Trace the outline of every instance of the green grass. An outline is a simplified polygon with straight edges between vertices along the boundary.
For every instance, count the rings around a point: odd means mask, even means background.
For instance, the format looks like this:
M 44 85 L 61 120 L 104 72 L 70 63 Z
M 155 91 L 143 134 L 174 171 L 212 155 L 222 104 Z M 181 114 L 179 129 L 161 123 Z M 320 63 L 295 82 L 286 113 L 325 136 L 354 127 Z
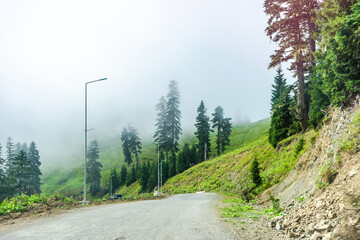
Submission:
M 277 152 L 268 142 L 268 135 L 264 134 L 260 137 L 252 142 L 245 144 L 241 147 L 208 161 L 199 164 L 168 180 L 164 186 L 164 190 L 173 193 L 189 193 L 201 190 L 218 192 L 223 193 L 239 195 L 247 195 L 250 191 L 255 195 L 272 186 L 280 182 L 289 172 L 297 162 L 299 158 L 303 153 L 311 144 L 310 139 L 317 134 L 312 130 L 304 134 L 298 134 L 280 142 Z M 263 179 L 263 184 L 256 189 L 251 180 L 249 170 L 251 162 L 254 158 L 255 153 L 257 155 L 261 171 L 260 175 Z M 301 150 L 298 146 L 300 140 L 302 145 Z M 295 152 L 296 147 L 299 152 Z
M 75 198 L 81 198 L 83 191 L 83 163 L 82 154 L 72 156 L 70 159 L 64 160 L 59 167 L 59 161 L 53 164 L 49 164 L 42 169 L 43 173 L 42 182 L 42 191 L 47 194 L 51 194 L 57 191 L 63 192 L 64 194 L 73 196 Z M 104 142 L 99 142 L 100 153 L 99 160 L 102 163 L 103 167 L 101 174 L 101 187 L 108 190 L 110 172 L 114 167 L 119 171 L 124 162 L 124 157 L 122 151 L 120 139 L 115 139 Z M 225 152 L 226 153 L 233 151 L 236 149 L 240 148 L 262 136 L 269 130 L 270 119 L 265 119 L 255 123 L 238 126 L 234 126 L 231 137 L 231 144 Z M 144 141 L 142 152 L 139 159 L 143 162 L 157 160 L 156 145 L 151 141 Z M 186 142 L 190 144 L 196 143 L 196 138 L 192 135 L 189 134 L 182 137 L 181 146 Z M 211 157 L 216 152 L 215 145 L 215 133 L 212 133 L 211 139 L 212 148 Z M 123 191 L 127 192 L 127 190 L 119 190 L 119 192 Z
M 29 211 L 28 210 L 33 208 L 36 203 L 40 204 L 44 204 L 48 205 L 50 203 L 54 204 L 54 202 L 59 202 L 63 203 L 67 205 L 71 205 L 75 203 L 74 199 L 70 198 L 67 197 L 60 193 L 56 193 L 50 196 L 49 196 L 42 194 L 36 194 L 29 196 L 24 194 L 15 196 L 15 197 L 9 199 L 5 199 L 4 201 L 0 203 L 0 216 L 12 213 Z

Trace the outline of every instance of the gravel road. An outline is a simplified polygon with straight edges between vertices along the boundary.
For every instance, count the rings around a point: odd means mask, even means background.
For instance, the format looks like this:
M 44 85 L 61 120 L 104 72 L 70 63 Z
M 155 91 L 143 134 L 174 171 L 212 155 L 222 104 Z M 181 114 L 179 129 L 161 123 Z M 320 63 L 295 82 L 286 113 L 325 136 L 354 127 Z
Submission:
M 130 240 L 181 239 L 198 240 L 202 239 L 227 240 L 231 240 L 236 239 L 233 234 L 228 231 L 226 226 L 217 215 L 215 208 L 216 202 L 221 198 L 217 195 L 212 193 L 202 193 L 198 194 L 193 194 L 177 195 L 161 200 L 142 201 L 120 204 L 114 204 L 102 206 L 72 210 L 67 213 L 58 216 L 50 217 L 14 226 L 9 229 L 2 229 L 0 232 L 0 239 L 4 239 L 8 240 L 15 239 L 39 239 L 43 240 L 48 239 L 105 239 Z

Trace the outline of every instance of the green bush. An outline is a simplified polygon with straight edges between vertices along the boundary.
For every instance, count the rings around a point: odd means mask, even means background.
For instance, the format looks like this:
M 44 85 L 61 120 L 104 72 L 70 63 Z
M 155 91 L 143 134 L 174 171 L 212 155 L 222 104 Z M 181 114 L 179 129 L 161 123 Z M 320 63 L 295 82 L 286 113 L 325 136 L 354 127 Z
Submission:
M 302 137 L 301 137 L 298 142 L 295 148 L 295 156 L 297 156 L 304 148 L 305 143 L 305 139 Z

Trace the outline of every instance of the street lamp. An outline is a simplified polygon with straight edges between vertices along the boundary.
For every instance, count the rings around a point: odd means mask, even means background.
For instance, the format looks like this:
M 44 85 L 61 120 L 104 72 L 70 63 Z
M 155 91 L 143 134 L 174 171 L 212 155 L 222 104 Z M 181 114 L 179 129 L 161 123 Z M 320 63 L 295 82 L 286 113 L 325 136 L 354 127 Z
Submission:
M 87 132 L 89 131 L 87 128 L 87 85 L 93 83 L 101 81 L 107 80 L 107 78 L 103 78 L 98 80 L 90 81 L 85 83 L 85 137 L 84 160 L 84 187 L 83 200 L 79 203 L 86 203 L 90 202 L 86 200 L 86 169 L 87 151 Z
M 158 146 L 158 183 L 157 192 L 157 196 L 159 196 L 159 190 L 160 192 L 159 186 L 160 188 L 159 183 L 160 174 L 159 171 L 160 173 L 159 168 L 160 167 L 159 163 L 160 165 L 159 160 L 159 143 Z
M 166 161 L 162 160 L 164 161 L 161 161 L 160 166 L 160 173 L 161 171 L 160 178 L 160 184 L 161 194 L 163 194 L 163 189 L 162 191 L 163 187 L 162 189 L 163 185 L 163 179 L 162 181 L 163 175 L 162 169 L 163 163 Z

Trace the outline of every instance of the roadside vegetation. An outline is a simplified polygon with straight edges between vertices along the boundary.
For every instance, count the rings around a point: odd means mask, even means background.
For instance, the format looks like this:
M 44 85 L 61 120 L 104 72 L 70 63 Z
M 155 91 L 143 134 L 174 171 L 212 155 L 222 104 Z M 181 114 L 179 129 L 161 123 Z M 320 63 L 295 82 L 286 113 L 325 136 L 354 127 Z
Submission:
M 238 149 L 197 165 L 189 169 L 183 173 L 168 180 L 164 187 L 164 191 L 171 193 L 188 193 L 205 190 L 206 191 L 214 191 L 229 194 L 239 195 L 248 199 L 252 199 L 257 195 L 275 184 L 279 183 L 295 165 L 303 152 L 311 146 L 311 139 L 316 136 L 316 132 L 312 130 L 304 134 L 300 134 L 294 135 L 284 140 L 279 143 L 277 149 L 273 148 L 268 141 L 268 135 L 264 134 L 254 141 Z M 261 183 L 258 185 L 252 181 L 250 169 L 255 156 L 259 164 Z

